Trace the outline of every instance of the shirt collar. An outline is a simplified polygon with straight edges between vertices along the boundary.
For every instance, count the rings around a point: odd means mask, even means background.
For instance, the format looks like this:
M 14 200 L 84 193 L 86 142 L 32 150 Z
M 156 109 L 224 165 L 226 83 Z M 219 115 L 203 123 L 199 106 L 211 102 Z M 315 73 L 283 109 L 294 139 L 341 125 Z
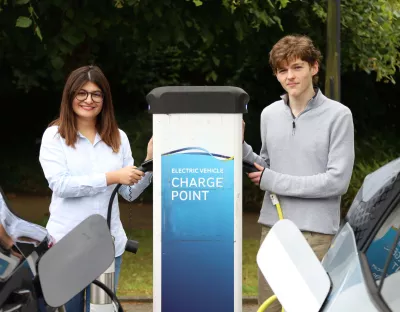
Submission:
M 310 100 L 307 106 L 311 107 L 316 105 L 314 104 L 317 103 L 318 103 L 320 98 L 322 94 L 319 88 L 318 87 L 314 87 L 315 94 Z M 282 95 L 281 96 L 281 97 L 284 103 L 288 106 L 289 106 L 289 98 L 287 93 L 286 93 Z
M 98 132 L 97 132 L 95 137 L 93 145 L 95 145 L 102 140 L 102 139 Z M 83 134 L 78 131 L 78 136 L 84 139 L 87 139 Z

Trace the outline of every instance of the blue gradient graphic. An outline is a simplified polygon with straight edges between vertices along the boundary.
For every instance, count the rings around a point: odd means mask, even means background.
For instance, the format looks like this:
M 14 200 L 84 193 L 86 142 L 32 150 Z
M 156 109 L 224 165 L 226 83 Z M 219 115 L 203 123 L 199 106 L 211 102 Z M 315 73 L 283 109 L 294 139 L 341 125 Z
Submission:
M 162 312 L 169 312 L 189 311 L 194 312 L 234 312 L 234 164 L 234 160 L 219 159 L 211 155 L 186 153 L 167 155 L 162 156 L 162 291 Z M 186 169 L 198 170 L 190 173 Z M 204 169 L 212 172 L 204 172 Z
M 393 244 L 396 238 L 397 232 L 396 228 L 390 227 L 383 237 L 379 239 L 372 242 L 366 253 L 367 258 L 369 263 L 372 274 L 375 280 L 380 280 L 382 276 L 386 262 Z M 392 258 L 387 271 L 386 277 L 398 271 L 400 267 L 400 242 L 397 242 L 396 248 L 394 250 Z

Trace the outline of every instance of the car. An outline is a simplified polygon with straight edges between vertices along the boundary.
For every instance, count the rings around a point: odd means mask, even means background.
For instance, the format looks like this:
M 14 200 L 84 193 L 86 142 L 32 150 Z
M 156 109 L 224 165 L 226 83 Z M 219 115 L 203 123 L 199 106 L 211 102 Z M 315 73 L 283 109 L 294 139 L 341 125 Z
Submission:
M 282 220 L 276 223 L 260 248 L 257 257 L 257 263 L 278 299 L 287 311 L 354 312 L 352 311 L 373 312 L 379 311 L 388 312 L 400 311 L 400 194 L 400 159 L 399 157 L 366 176 L 326 254 L 320 264 L 300 232 L 290 220 Z M 303 259 L 308 259 L 306 265 Z M 296 254 L 291 250 L 296 249 Z
M 11 207 L 3 191 L 0 186 L 0 311 L 14 311 L 18 312 L 43 311 L 50 312 L 63 311 L 63 305 L 85 287 L 93 281 L 108 268 L 114 259 L 114 243 L 105 219 L 100 215 L 92 215 L 79 224 L 56 244 L 45 228 L 21 218 Z M 104 289 L 100 282 L 98 286 Z

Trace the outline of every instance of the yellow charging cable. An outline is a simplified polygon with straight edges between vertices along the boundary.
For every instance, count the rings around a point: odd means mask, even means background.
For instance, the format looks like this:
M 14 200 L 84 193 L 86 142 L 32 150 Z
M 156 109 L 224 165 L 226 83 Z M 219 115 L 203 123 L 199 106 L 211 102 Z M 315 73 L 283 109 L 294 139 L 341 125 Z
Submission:
M 278 215 L 278 216 L 281 221 L 283 218 L 283 213 L 277 196 L 275 195 L 277 194 L 270 194 L 270 198 L 272 203 L 276 208 Z M 273 295 L 267 299 L 258 309 L 257 312 L 263 312 L 277 299 L 276 295 Z M 284 312 L 284 309 L 283 306 L 281 311 Z
M 264 302 L 259 308 L 257 312 L 261 312 L 266 310 L 277 298 L 276 295 L 274 295 L 272 296 L 265 301 Z
M 276 206 L 277 211 L 279 219 L 282 220 L 283 218 L 283 213 L 278 199 L 276 195 L 277 194 L 270 194 L 270 198 L 273 205 Z

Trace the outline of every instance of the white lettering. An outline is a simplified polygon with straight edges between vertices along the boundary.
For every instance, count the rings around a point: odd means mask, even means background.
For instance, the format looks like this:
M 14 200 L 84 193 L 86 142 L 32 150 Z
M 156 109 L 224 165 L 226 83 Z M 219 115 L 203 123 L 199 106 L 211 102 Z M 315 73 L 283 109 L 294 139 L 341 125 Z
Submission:
M 190 182 L 189 188 L 190 187 L 196 187 L 197 185 L 196 186 L 196 181 L 193 177 Z
M 205 187 L 205 179 L 203 178 L 199 178 L 198 181 L 198 187 Z
M 191 188 L 222 188 L 223 186 L 223 179 L 222 177 L 214 178 L 215 177 L 204 178 L 200 177 L 196 179 L 197 178 L 191 178 L 190 180 L 187 178 L 182 178 L 174 177 L 171 181 L 172 187 L 176 188 L 180 187 Z
M 172 186 L 175 187 L 179 187 L 179 184 L 175 185 L 174 182 L 175 181 L 179 181 L 179 178 L 173 178 L 171 182 L 172 182 Z
M 186 201 L 188 197 L 188 192 L 186 191 L 183 191 L 179 192 L 179 197 L 182 201 Z
M 170 179 L 171 187 L 175 190 L 171 191 L 171 196 L 172 200 L 188 201 L 196 201 L 207 200 L 209 192 L 213 189 L 224 188 L 224 176 L 214 177 L 195 177 L 175 176 Z M 172 173 L 179 174 L 185 172 L 200 172 L 204 173 L 207 172 L 211 172 L 215 173 L 223 172 L 222 168 L 172 168 L 171 171 Z
M 223 174 L 224 171 L 223 168 L 171 168 L 171 173 L 176 174 L 191 174 L 206 173 L 219 174 Z
M 181 178 L 180 181 L 181 181 L 180 183 L 180 187 L 188 187 L 188 178 Z
M 197 200 L 195 199 L 200 200 L 201 200 L 201 196 L 200 192 L 193 192 L 193 200 Z
M 177 191 L 172 191 L 172 200 L 178 199 L 182 201 L 191 200 L 207 200 L 207 195 L 209 192 L 208 190 L 196 191 L 186 191 L 184 190 L 179 192 Z

